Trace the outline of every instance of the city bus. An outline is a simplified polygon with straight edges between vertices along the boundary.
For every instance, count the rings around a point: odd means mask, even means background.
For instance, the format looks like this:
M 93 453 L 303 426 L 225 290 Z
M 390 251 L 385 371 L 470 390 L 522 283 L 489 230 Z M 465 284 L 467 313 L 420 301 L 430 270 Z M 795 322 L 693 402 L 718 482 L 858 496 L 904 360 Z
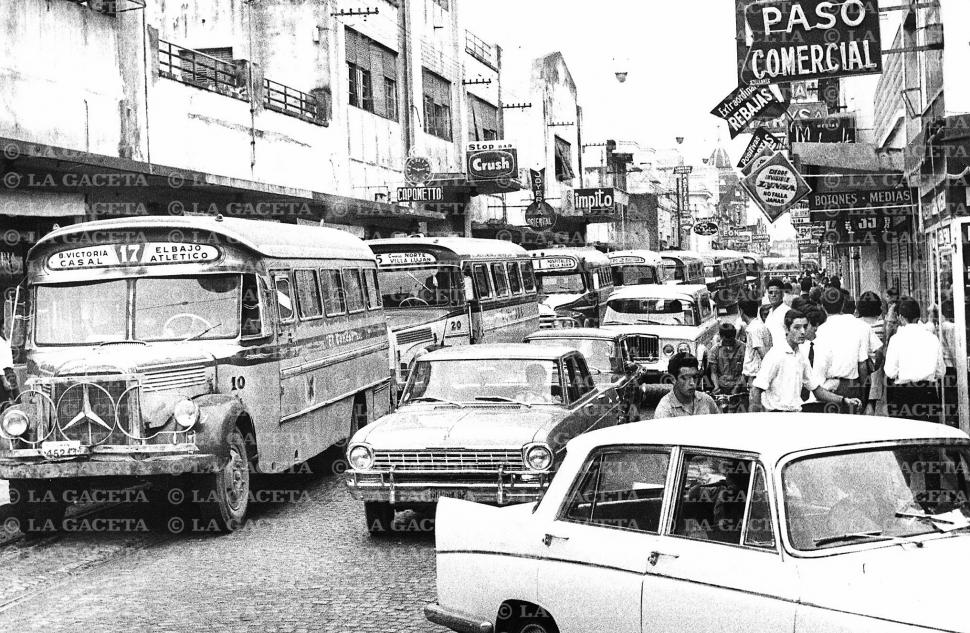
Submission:
M 614 287 L 648 284 L 663 284 L 666 279 L 666 270 L 662 259 L 657 252 L 646 250 L 628 250 L 607 253 L 611 268 Z
M 685 251 L 664 251 L 660 253 L 666 273 L 667 284 L 682 285 L 688 285 L 705 284 L 704 261 L 696 254 Z
M 401 237 L 366 241 L 377 258 L 381 293 L 391 333 L 393 352 L 393 378 L 397 389 L 403 388 L 411 362 L 417 356 L 429 350 L 453 345 L 520 341 L 540 326 L 536 279 L 531 258 L 521 246 L 502 240 L 455 237 Z
M 18 399 L 0 412 L 0 478 L 9 480 L 13 499 L 40 499 L 37 503 L 13 504 L 23 533 L 56 529 L 67 508 L 66 488 L 130 486 L 135 481 L 150 481 L 164 500 L 171 485 L 186 490 L 184 498 L 198 504 L 205 530 L 231 531 L 244 523 L 250 494 L 250 473 L 280 473 L 326 450 L 390 410 L 389 340 L 378 288 L 376 258 L 360 239 L 340 230 L 217 217 L 129 217 L 76 224 L 46 234 L 28 253 L 24 303 L 27 376 Z
M 747 290 L 751 296 L 760 296 L 763 292 L 763 274 L 764 264 L 762 255 L 746 252 L 741 254 L 745 262 L 746 274 L 746 286 Z
M 533 260 L 541 302 L 540 309 L 540 328 L 565 327 L 597 327 L 605 313 L 607 300 L 613 289 L 613 277 L 608 256 L 593 248 L 559 248 L 550 250 L 534 251 L 530 253 Z
M 763 257 L 764 270 L 763 272 L 766 279 L 770 279 L 774 277 L 778 277 L 783 279 L 788 277 L 798 280 L 802 275 L 802 270 L 797 258 L 785 257 Z
M 706 283 L 713 297 L 718 309 L 729 311 L 736 306 L 746 281 L 746 266 L 743 258 L 739 252 L 722 250 L 702 254 L 701 258 L 705 261 L 705 273 Z

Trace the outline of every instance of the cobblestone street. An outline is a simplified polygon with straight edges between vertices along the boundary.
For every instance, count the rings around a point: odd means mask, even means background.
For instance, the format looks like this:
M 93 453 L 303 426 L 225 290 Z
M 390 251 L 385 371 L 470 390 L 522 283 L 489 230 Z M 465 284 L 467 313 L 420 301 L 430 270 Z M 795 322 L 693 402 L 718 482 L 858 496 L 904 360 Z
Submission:
M 0 549 L 0 631 L 107 631 L 130 630 L 187 631 L 442 631 L 424 620 L 423 605 L 435 597 L 434 534 L 402 533 L 374 541 L 366 533 L 361 504 L 351 498 L 336 475 L 288 478 L 262 487 L 263 498 L 286 498 L 284 502 L 256 504 L 247 525 L 232 535 L 192 534 L 193 520 L 187 516 L 183 534 L 173 534 L 139 503 L 120 506 L 75 520 L 79 531 L 28 541 L 20 539 Z M 397 526 L 402 529 L 418 522 L 408 514 L 400 514 Z M 113 531 L 119 527 L 136 531 Z

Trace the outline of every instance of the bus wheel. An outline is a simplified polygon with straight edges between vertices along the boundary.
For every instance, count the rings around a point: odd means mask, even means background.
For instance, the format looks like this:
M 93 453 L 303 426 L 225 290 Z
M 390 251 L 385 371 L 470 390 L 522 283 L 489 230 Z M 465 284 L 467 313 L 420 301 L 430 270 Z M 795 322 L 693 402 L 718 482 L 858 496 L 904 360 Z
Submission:
M 393 520 L 394 522 L 395 513 L 392 505 L 385 502 L 364 502 L 365 517 L 369 534 L 373 536 L 377 536 L 385 534 L 391 531 Z
M 201 497 L 199 505 L 200 512 L 206 523 L 219 531 L 230 532 L 240 527 L 245 519 L 250 491 L 250 480 L 249 461 L 247 457 L 247 449 L 242 433 L 235 427 L 228 437 L 229 449 L 229 460 L 219 472 L 204 476 L 201 482 Z
M 62 528 L 66 511 L 69 504 L 63 497 L 63 492 L 45 480 L 9 480 L 9 500 L 13 508 L 12 516 L 16 521 L 16 527 L 25 535 L 59 532 Z

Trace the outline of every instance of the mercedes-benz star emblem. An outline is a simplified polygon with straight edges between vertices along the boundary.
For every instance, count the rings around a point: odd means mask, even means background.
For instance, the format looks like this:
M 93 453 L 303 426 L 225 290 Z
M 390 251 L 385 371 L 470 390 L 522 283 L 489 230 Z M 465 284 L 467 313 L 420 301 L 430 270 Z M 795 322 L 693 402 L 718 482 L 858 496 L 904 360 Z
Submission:
M 108 431 L 112 431 L 112 425 L 108 424 L 99 416 L 93 410 L 90 403 L 89 392 L 89 386 L 85 384 L 82 387 L 82 410 L 69 421 L 62 429 L 66 430 L 86 419 L 93 423 L 103 427 Z

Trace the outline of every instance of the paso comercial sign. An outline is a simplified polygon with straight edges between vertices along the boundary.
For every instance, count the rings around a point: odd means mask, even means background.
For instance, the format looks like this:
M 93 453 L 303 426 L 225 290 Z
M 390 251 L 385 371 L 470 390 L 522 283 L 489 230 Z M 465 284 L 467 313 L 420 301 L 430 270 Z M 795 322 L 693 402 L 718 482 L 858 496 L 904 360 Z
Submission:
M 504 141 L 489 141 L 485 142 L 469 142 L 466 149 L 466 167 L 468 180 L 474 182 L 486 182 L 515 177 L 518 171 L 517 150 L 512 144 Z
M 878 0 L 769 0 L 749 3 L 745 10 L 745 20 L 753 39 L 741 71 L 741 82 L 746 83 L 762 81 L 777 83 L 811 79 L 875 74 L 882 73 L 882 57 Z

